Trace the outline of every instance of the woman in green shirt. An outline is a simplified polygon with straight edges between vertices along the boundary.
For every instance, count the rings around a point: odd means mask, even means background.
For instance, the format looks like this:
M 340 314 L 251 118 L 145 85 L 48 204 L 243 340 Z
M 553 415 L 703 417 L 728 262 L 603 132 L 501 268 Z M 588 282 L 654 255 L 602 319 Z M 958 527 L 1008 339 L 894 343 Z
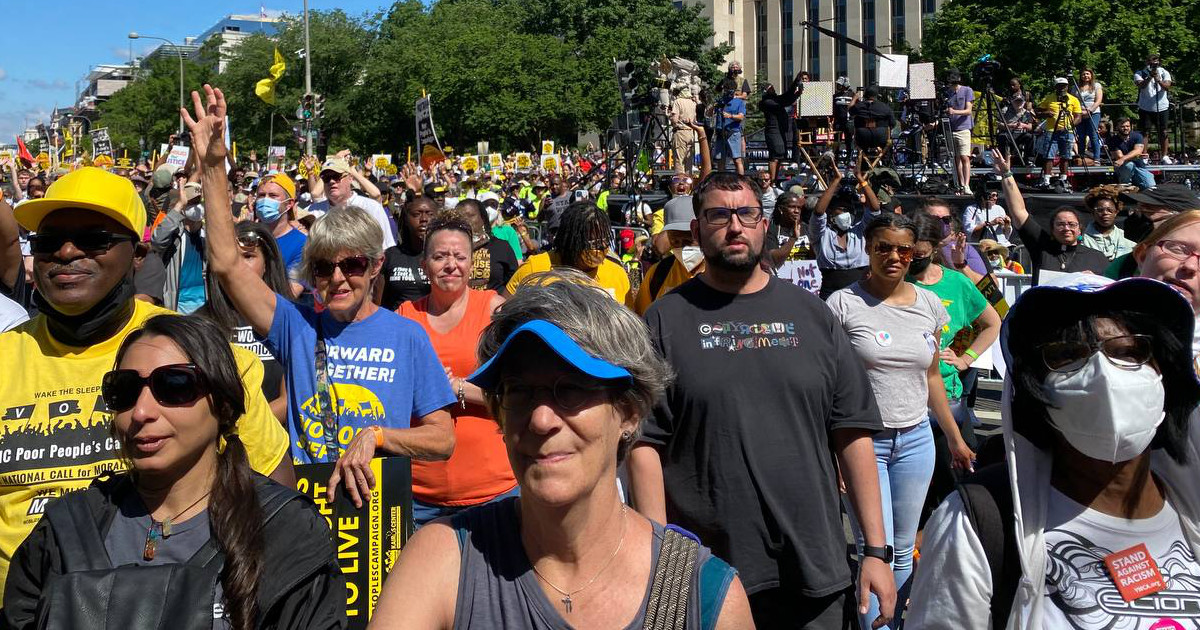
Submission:
M 978 450 L 973 431 L 974 416 L 963 397 L 964 391 L 960 373 L 969 369 L 978 356 L 992 346 L 1000 332 L 1001 318 L 976 286 L 963 274 L 945 266 L 940 246 L 944 236 L 945 225 L 935 217 L 921 215 L 915 218 L 917 233 L 908 279 L 920 287 L 930 290 L 940 298 L 950 317 L 949 323 L 942 330 L 940 342 L 941 354 L 940 368 L 952 413 L 963 437 L 969 447 Z M 955 479 L 944 434 L 935 425 L 934 430 L 936 458 L 933 478 L 926 502 L 925 518 L 954 487 Z M 965 338 L 955 343 L 960 334 Z

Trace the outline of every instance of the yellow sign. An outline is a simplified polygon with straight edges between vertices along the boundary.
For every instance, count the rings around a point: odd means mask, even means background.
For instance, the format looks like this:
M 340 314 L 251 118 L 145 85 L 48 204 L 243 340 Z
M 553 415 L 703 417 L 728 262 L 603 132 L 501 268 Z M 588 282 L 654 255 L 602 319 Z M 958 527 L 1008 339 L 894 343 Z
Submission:
M 133 167 L 132 160 L 127 157 L 122 157 L 117 160 L 117 167 L 122 168 L 128 169 Z
M 550 172 L 558 172 L 560 168 L 559 156 L 556 154 L 542 154 L 541 163 L 543 169 Z
M 388 163 L 384 170 L 385 174 L 389 176 L 394 176 L 398 174 L 398 170 L 395 164 Z
M 516 169 L 523 171 L 529 171 L 533 166 L 532 158 L 530 153 L 518 153 L 516 156 Z
M 489 164 L 489 168 L 492 170 L 503 170 L 503 159 L 501 154 L 497 153 L 493 153 L 488 156 Z
M 464 171 L 477 171 L 479 168 L 479 161 L 476 155 L 468 155 L 461 158 L 460 164 Z
M 0 151 L 0 163 L 5 165 L 12 161 L 13 157 L 13 153 L 10 151 Z
M 100 155 L 95 157 L 92 161 L 93 166 L 104 168 L 109 168 L 114 165 L 114 161 L 112 157 L 108 155 Z
M 41 170 L 48 170 L 50 165 L 50 155 L 46 152 L 40 152 L 36 157 L 36 161 L 38 165 Z
M 555 145 L 553 141 L 543 140 L 541 144 L 542 150 L 542 154 L 554 154 Z

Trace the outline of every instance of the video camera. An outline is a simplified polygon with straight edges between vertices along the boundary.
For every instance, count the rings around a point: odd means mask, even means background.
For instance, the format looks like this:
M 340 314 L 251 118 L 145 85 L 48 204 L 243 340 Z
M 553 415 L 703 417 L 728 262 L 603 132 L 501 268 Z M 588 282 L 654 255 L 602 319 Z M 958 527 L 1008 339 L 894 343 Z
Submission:
M 987 54 L 980 58 L 973 68 L 971 73 L 978 83 L 979 82 L 990 85 L 993 81 L 996 75 L 1002 67 L 1000 63 L 992 58 L 991 54 Z

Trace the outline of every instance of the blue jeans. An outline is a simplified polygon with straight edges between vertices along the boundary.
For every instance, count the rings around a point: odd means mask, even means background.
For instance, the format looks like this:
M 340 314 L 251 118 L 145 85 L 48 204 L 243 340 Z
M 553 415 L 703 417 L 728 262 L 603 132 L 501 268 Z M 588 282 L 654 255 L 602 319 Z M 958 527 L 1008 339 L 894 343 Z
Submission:
M 932 430 L 927 417 L 921 423 L 907 429 L 886 429 L 875 435 L 873 439 L 880 484 L 883 519 L 887 543 L 894 547 L 893 574 L 897 589 L 896 609 L 889 627 L 898 628 L 911 585 L 910 580 L 913 570 L 913 552 L 921 513 L 934 468 L 935 454 Z M 846 505 L 859 550 L 859 561 L 862 562 L 861 548 L 864 543 L 861 528 L 848 499 Z M 868 613 L 860 618 L 861 627 L 868 630 L 879 613 L 878 599 L 872 594 Z
M 475 507 L 475 505 L 453 506 L 426 503 L 413 498 L 413 511 L 414 529 L 418 529 L 429 522 L 441 517 L 450 516 L 462 511 Z M 482 505 L 503 500 L 507 498 L 519 496 L 521 487 L 517 485 L 511 490 L 499 495 L 488 501 L 477 505 Z
M 1140 159 L 1136 159 L 1124 163 L 1117 170 L 1117 175 L 1119 183 L 1124 184 L 1132 183 L 1142 189 L 1155 187 L 1156 183 L 1153 175 L 1148 169 L 1144 160 Z
M 1077 135 L 1082 138 L 1087 138 L 1088 144 L 1088 152 L 1090 152 L 1093 159 L 1098 161 L 1101 156 L 1101 143 L 1098 131 L 1098 126 L 1101 116 L 1099 112 L 1089 115 L 1085 115 L 1081 117 L 1080 123 L 1076 128 Z M 1081 152 L 1084 152 L 1081 145 Z

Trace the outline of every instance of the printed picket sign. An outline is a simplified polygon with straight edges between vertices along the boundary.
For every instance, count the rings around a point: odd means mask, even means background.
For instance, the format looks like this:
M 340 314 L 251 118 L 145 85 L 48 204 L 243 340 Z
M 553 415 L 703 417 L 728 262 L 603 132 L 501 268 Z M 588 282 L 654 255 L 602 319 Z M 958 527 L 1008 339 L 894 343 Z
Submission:
M 398 560 L 403 546 L 413 532 L 411 462 L 408 457 L 395 456 L 371 460 L 371 468 L 376 484 L 362 508 L 356 508 L 346 495 L 344 486 L 338 487 L 334 503 L 327 502 L 327 483 L 333 471 L 334 463 L 296 464 L 297 490 L 314 501 L 319 512 L 327 521 L 335 543 L 338 563 L 346 580 L 346 607 L 350 630 L 365 630 L 378 602 L 385 579 Z

